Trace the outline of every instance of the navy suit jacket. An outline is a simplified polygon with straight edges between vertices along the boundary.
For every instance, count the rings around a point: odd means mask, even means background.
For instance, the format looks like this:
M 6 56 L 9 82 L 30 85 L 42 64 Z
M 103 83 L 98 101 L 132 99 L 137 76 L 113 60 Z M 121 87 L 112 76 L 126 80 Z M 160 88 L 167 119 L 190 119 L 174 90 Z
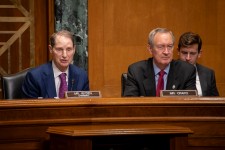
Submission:
M 49 62 L 38 67 L 30 70 L 27 74 L 24 81 L 22 88 L 23 96 L 25 98 L 36 98 L 40 97 L 45 98 L 52 98 L 57 97 L 55 83 L 53 70 L 52 65 L 52 61 Z M 86 73 L 84 69 L 79 68 L 76 66 L 71 64 L 70 66 L 69 64 L 68 77 L 68 91 L 88 91 L 89 89 L 89 81 Z
M 219 93 L 217 89 L 215 75 L 214 71 L 211 69 L 206 67 L 199 64 L 196 64 L 197 69 L 198 73 L 201 86 L 202 92 L 202 96 L 219 96 Z
M 149 58 L 148 60 L 145 60 L 137 62 L 133 64 L 128 67 L 127 78 L 127 82 L 126 80 L 124 95 L 122 96 L 156 96 L 156 90 L 155 75 L 153 65 L 153 58 Z M 167 81 L 166 90 L 196 90 L 196 70 L 194 66 L 186 62 L 184 62 L 180 60 L 173 60 L 170 64 L 170 69 L 168 74 Z

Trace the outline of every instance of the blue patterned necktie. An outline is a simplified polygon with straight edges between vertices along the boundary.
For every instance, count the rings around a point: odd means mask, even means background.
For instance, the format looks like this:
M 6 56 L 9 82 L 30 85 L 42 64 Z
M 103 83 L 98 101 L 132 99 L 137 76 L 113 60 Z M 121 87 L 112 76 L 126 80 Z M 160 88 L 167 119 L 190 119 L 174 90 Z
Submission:
M 59 76 L 61 81 L 59 89 L 59 98 L 64 98 L 65 97 L 65 93 L 68 89 L 66 81 L 66 73 L 61 73 Z

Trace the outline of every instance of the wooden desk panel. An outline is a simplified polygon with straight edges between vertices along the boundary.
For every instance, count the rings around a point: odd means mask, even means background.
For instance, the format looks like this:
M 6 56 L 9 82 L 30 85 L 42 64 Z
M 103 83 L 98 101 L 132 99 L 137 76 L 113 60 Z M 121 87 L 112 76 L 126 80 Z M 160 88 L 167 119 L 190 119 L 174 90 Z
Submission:
M 47 131 L 50 135 L 51 143 L 51 150 L 64 150 L 62 149 L 71 150 L 104 150 L 108 149 L 119 150 L 138 150 L 136 149 L 147 150 L 153 149 L 162 150 L 183 150 L 187 147 L 188 134 L 193 133 L 189 128 L 182 127 L 176 126 L 172 126 L 157 124 L 126 124 L 105 124 L 79 125 L 67 126 L 53 127 L 49 127 Z
M 155 124 L 160 124 L 185 127 L 189 128 L 195 133 L 188 137 L 189 150 L 202 149 L 207 150 L 207 148 L 216 150 L 225 149 L 225 98 L 157 98 L 153 98 L 110 98 L 88 99 L 80 99 L 58 100 L 53 99 L 43 100 L 18 100 L 14 101 L 0 100 L 0 149 L 14 150 L 21 149 L 27 149 L 31 150 L 36 149 L 48 149 L 48 143 L 49 137 L 46 131 L 49 126 L 62 126 L 90 124 L 103 124 L 107 123 L 111 124 L 124 123 L 139 123 L 144 124 L 148 123 Z

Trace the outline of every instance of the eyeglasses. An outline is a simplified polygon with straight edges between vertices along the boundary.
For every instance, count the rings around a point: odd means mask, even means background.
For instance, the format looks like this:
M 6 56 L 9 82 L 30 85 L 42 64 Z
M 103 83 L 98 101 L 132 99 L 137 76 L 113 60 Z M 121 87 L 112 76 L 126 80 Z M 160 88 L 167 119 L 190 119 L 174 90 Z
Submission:
M 160 50 L 164 50 L 167 49 L 169 51 L 173 50 L 174 46 L 175 45 L 172 44 L 168 45 L 155 45 L 156 49 Z

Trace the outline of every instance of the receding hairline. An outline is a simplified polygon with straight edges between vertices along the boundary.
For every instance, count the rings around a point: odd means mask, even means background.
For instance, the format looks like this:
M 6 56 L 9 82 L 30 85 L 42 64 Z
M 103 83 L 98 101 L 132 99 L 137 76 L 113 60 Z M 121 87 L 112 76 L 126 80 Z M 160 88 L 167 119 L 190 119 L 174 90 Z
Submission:
M 73 37 L 73 34 L 70 32 L 66 30 L 60 30 L 60 31 L 53 33 L 50 38 L 50 44 L 53 48 L 55 45 L 55 43 L 56 37 L 61 36 L 66 37 L 70 39 L 71 39 L 71 40 L 73 44 L 74 47 L 75 45 Z

